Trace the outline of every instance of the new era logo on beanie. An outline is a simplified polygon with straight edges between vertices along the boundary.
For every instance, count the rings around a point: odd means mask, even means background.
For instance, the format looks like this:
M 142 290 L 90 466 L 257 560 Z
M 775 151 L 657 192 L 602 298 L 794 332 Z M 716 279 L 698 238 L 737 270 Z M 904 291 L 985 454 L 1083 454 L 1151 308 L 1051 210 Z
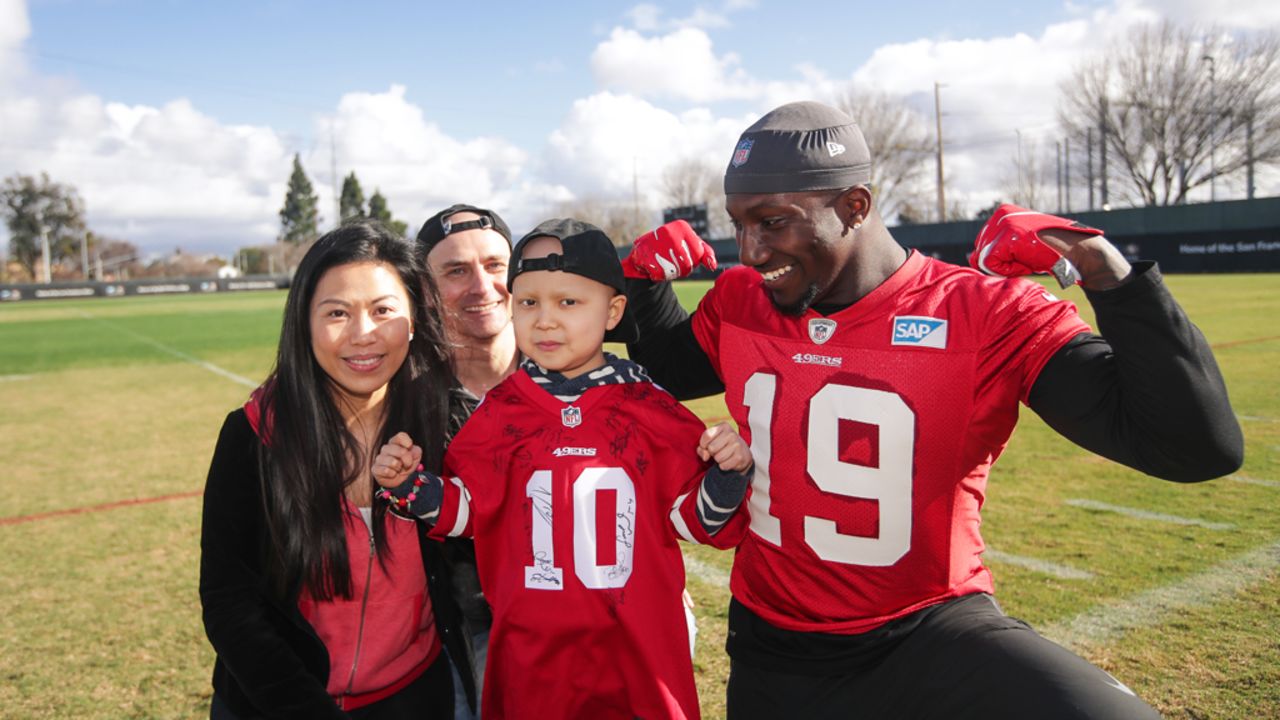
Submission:
M 625 293 L 626 283 L 616 249 L 606 234 L 594 225 L 573 219 L 552 219 L 541 223 L 516 243 L 508 269 L 507 289 L 512 289 L 515 278 L 524 273 L 536 271 L 557 271 L 575 274 L 594 280 L 610 287 L 619 293 Z M 638 339 L 638 330 L 629 305 L 624 310 L 623 318 L 614 329 L 606 333 L 605 340 L 611 342 L 633 342 Z M 551 254 L 546 257 L 523 259 L 524 250 L 532 240 L 545 236 L 554 237 L 561 242 L 562 254 Z
M 868 183 L 870 179 L 870 154 L 861 132 L 853 120 L 841 111 L 816 102 L 800 102 L 784 105 L 768 113 L 744 132 L 740 138 L 725 174 L 724 186 L 726 194 L 800 192 L 843 188 Z

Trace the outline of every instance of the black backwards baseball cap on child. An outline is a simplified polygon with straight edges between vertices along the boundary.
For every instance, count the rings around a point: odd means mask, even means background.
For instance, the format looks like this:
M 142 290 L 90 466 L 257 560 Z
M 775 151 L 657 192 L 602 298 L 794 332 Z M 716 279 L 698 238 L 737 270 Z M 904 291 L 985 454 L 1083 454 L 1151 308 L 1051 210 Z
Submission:
M 435 214 L 424 223 L 417 235 L 417 240 L 422 250 L 423 255 L 429 254 L 432 249 L 451 234 L 473 229 L 492 229 L 504 237 L 510 246 L 512 239 L 508 226 L 496 212 L 486 209 L 464 204 L 455 204 Z M 468 212 L 480 216 L 475 220 L 454 222 L 451 217 L 462 212 Z
M 723 185 L 726 194 L 764 194 L 813 191 L 845 188 L 870 183 L 870 154 L 863 135 L 854 121 L 841 111 L 817 102 L 796 102 L 773 109 L 741 134 L 726 171 Z
M 525 272 L 540 271 L 562 271 L 589 278 L 612 288 L 618 293 L 625 294 L 626 287 L 620 261 L 613 244 L 605 233 L 594 225 L 573 219 L 552 219 L 541 223 L 516 243 L 508 269 L 507 289 L 511 290 L 516 277 Z M 606 333 L 604 339 L 609 342 L 635 342 L 638 338 L 638 330 L 629 304 L 624 310 L 623 317 L 615 328 Z M 560 240 L 562 253 L 539 258 L 522 259 L 523 252 L 531 241 L 545 235 Z

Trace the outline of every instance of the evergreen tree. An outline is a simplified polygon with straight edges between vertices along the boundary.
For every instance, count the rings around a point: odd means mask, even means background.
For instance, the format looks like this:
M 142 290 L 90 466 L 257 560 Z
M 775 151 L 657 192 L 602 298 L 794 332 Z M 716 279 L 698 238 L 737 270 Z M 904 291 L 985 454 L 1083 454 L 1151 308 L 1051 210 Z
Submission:
M 394 219 L 385 198 L 376 188 L 374 193 L 369 200 L 369 217 L 377 220 L 397 235 L 405 236 L 408 228 L 407 223 Z
M 364 203 L 365 201 L 362 188 L 353 170 L 343 181 L 340 198 L 340 210 L 342 222 L 355 218 L 365 217 Z
M 320 219 L 318 209 L 318 198 L 301 165 L 299 155 L 295 154 L 292 173 L 289 182 L 284 205 L 279 213 L 282 226 L 278 241 L 296 244 L 317 238 Z

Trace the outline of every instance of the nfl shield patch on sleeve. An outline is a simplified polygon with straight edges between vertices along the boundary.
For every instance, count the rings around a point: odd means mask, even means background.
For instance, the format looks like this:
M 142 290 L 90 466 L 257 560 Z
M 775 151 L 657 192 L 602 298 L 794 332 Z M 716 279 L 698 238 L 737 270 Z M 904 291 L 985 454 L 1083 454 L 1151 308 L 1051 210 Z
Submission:
M 947 320 L 923 316 L 901 316 L 893 318 L 892 345 L 899 345 L 945 349 L 947 345 Z

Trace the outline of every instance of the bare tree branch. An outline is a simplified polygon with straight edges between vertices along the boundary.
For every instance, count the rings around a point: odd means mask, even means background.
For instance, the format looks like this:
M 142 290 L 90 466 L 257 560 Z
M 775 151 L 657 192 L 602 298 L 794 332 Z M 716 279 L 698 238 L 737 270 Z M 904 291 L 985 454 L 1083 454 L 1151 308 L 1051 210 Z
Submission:
M 1118 182 L 1119 196 L 1128 196 L 1148 206 L 1185 203 L 1189 191 L 1247 168 L 1251 158 L 1255 166 L 1280 164 L 1280 36 L 1273 32 L 1233 36 L 1215 29 L 1183 28 L 1167 22 L 1137 28 L 1126 43 L 1113 47 L 1100 58 L 1080 66 L 1063 85 L 1058 120 L 1073 144 L 1082 145 L 1089 128 L 1108 151 L 1108 178 Z
M 837 99 L 837 107 L 851 116 L 859 126 L 868 145 L 872 160 L 871 184 L 881 216 L 888 221 L 908 206 L 922 207 L 925 190 L 921 183 L 930 170 L 927 161 L 933 151 L 933 141 L 924 118 L 895 96 L 850 89 Z

